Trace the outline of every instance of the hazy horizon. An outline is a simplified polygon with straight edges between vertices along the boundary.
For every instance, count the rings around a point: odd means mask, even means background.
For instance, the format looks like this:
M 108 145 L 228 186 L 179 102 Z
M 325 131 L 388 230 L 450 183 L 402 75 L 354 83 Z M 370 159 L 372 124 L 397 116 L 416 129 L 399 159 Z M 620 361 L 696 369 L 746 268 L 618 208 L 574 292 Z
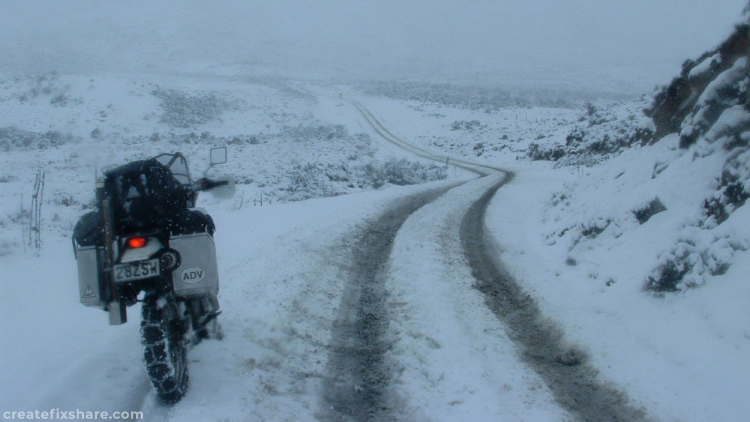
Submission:
M 133 72 L 177 72 L 280 75 L 303 78 L 343 80 L 373 80 L 396 79 L 482 83 L 505 86 L 633 91 L 646 90 L 667 82 L 679 72 L 681 62 L 719 44 L 739 19 L 747 0 L 690 0 L 676 7 L 670 0 L 637 0 L 608 4 L 587 0 L 479 0 L 463 6 L 449 1 L 387 1 L 341 5 L 329 0 L 248 2 L 227 0 L 210 2 L 196 0 L 151 2 L 143 1 L 103 2 L 91 0 L 19 2 L 0 0 L 0 71 L 7 74 Z

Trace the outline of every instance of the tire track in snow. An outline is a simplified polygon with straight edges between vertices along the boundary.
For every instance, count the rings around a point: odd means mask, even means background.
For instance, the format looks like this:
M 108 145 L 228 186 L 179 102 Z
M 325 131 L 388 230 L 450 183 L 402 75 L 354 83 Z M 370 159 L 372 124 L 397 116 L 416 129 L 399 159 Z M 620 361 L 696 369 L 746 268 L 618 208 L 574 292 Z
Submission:
M 534 299 L 504 271 L 495 258 L 499 255 L 490 244 L 484 232 L 485 213 L 488 205 L 497 190 L 513 178 L 508 177 L 491 188 L 477 201 L 473 204 L 463 219 L 460 230 L 463 247 L 476 281 L 475 287 L 484 294 L 486 304 L 497 317 L 506 325 L 508 336 L 523 349 L 523 358 L 543 379 L 555 396 L 559 404 L 583 421 L 599 422 L 610 421 L 639 421 L 648 420 L 646 410 L 630 404 L 627 394 L 612 384 L 597 380 L 597 369 L 586 363 L 586 355 L 580 350 L 565 344 L 562 330 L 544 317 Z
M 420 157 L 429 159 L 441 163 L 448 164 L 485 176 L 497 173 L 503 173 L 508 174 L 510 173 L 498 168 L 482 164 L 476 163 L 462 159 L 435 153 L 412 144 L 392 134 L 370 111 L 357 101 L 351 100 L 347 100 L 360 112 L 370 126 L 375 130 L 378 135 L 386 141 L 404 150 Z
M 397 398 L 389 396 L 391 369 L 384 363 L 384 355 L 391 347 L 385 336 L 389 320 L 385 285 L 388 269 L 388 263 L 393 242 L 397 232 L 409 216 L 453 187 L 449 186 L 417 195 L 398 201 L 380 217 L 368 223 L 358 235 L 353 245 L 351 266 L 348 270 L 348 280 L 336 320 L 333 325 L 332 343 L 327 366 L 329 377 L 324 383 L 323 401 L 326 407 L 324 419 L 338 421 L 373 421 L 397 419 Z

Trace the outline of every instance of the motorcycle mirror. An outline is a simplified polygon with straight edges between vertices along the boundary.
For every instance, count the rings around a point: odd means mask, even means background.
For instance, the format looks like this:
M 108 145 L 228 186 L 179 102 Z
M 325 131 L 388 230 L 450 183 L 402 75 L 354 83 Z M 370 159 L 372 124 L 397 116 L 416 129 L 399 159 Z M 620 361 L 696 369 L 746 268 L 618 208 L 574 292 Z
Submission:
M 217 182 L 222 182 L 226 181 L 228 184 L 216 187 L 209 190 L 208 191 L 211 195 L 218 199 L 230 199 L 234 196 L 235 190 L 235 183 L 233 179 L 225 177 L 213 180 Z
M 225 147 L 219 147 L 217 148 L 212 148 L 210 151 L 210 161 L 211 165 L 223 164 L 227 162 L 227 152 Z
M 223 164 L 227 162 L 227 154 L 226 147 L 219 147 L 210 149 L 210 164 L 204 173 L 204 177 L 212 167 L 219 164 Z

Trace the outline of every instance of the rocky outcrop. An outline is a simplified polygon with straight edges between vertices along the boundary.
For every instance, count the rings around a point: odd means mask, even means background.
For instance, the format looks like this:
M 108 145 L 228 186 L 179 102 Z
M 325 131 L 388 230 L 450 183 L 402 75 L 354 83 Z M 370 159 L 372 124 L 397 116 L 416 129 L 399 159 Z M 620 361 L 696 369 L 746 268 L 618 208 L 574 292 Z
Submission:
M 653 119 L 656 129 L 653 140 L 657 141 L 669 133 L 680 132 L 682 148 L 692 144 L 712 126 L 726 109 L 734 105 L 747 105 L 747 60 L 750 49 L 750 25 L 744 24 L 737 26 L 732 34 L 717 48 L 702 55 L 696 60 L 688 60 L 683 63 L 681 74 L 655 96 L 652 106 L 645 111 L 647 116 Z M 691 115 L 700 117 L 700 122 L 687 122 L 688 130 L 683 130 L 686 120 Z M 730 75 L 725 73 L 734 69 Z

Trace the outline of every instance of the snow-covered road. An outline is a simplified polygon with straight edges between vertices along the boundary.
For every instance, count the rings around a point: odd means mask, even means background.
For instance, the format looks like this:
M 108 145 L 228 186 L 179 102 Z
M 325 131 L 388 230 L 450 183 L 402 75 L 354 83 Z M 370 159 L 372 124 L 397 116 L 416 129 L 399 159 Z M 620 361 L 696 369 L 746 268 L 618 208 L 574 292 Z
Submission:
M 208 147 L 182 138 L 146 136 L 165 125 L 144 119 L 136 137 L 120 144 L 85 140 L 47 149 L 10 151 L 4 158 L 6 180 L 0 187 L 7 215 L 0 252 L 0 271 L 10 282 L 0 283 L 2 348 L 0 370 L 5 375 L 0 409 L 141 410 L 150 421 L 206 420 L 640 420 L 648 418 L 698 420 L 714 414 L 738 415 L 745 405 L 723 392 L 721 410 L 700 395 L 700 384 L 727 392 L 744 391 L 706 380 L 716 368 L 738 386 L 744 385 L 741 343 L 730 359 L 740 371 L 723 370 L 717 365 L 703 368 L 708 359 L 673 346 L 689 335 L 663 336 L 680 324 L 670 323 L 650 335 L 620 307 L 601 304 L 601 290 L 607 288 L 609 304 L 620 301 L 623 288 L 632 307 L 673 309 L 646 296 L 623 278 L 614 286 L 597 282 L 598 273 L 577 274 L 595 264 L 573 265 L 546 249 L 544 221 L 563 217 L 550 213 L 549 197 L 582 176 L 519 160 L 507 150 L 527 145 L 511 139 L 495 148 L 486 139 L 525 134 L 524 124 L 553 128 L 563 136 L 571 111 L 504 109 L 494 114 L 425 103 L 384 99 L 332 88 L 290 89 L 277 94 L 243 85 L 250 103 L 266 106 L 225 115 L 223 140 L 232 140 L 229 170 L 257 178 L 238 185 L 244 192 L 230 204 L 205 196 L 200 201 L 216 219 L 224 340 L 203 342 L 189 352 L 191 386 L 184 400 L 170 408 L 157 403 L 143 368 L 137 321 L 139 308 L 128 309 L 132 321 L 121 327 L 108 327 L 105 313 L 79 305 L 68 232 L 91 195 L 91 173 L 80 170 L 94 156 L 86 148 L 102 147 L 101 155 L 125 162 L 139 152 L 176 148 L 199 153 Z M 287 191 L 285 164 L 340 166 L 345 162 L 392 156 L 413 160 L 447 162 L 451 180 L 365 192 L 356 182 L 345 195 L 285 203 L 278 200 Z M 47 163 L 49 185 L 43 247 L 37 256 L 15 243 L 16 205 L 37 163 Z M 250 112 L 269 132 L 293 135 L 246 135 L 243 117 Z M 687 379 L 688 389 L 672 392 L 667 388 L 676 379 Z M 622 180 L 619 169 L 603 171 L 605 180 Z M 47 111 L 45 104 L 27 104 L 26 113 Z M 651 171 L 652 162 L 617 164 Z M 260 207 L 259 192 L 274 198 Z M 69 110 L 53 109 L 64 122 Z M 714 336 L 712 329 L 703 329 L 702 338 Z M 680 369 L 687 364 L 698 377 Z M 320 158 L 324 150 L 334 158 Z
M 485 355 L 475 356 L 477 350 L 487 350 L 486 339 L 479 333 L 495 331 L 487 328 L 493 318 L 476 302 L 477 292 L 465 290 L 474 288 L 483 293 L 486 304 L 507 332 L 498 339 L 505 347 L 518 347 L 521 353 L 512 353 L 506 364 L 522 368 L 521 373 L 532 368 L 544 381 L 564 409 L 582 420 L 643 420 L 646 412 L 628 405 L 627 394 L 610 385 L 603 385 L 596 377 L 598 371 L 585 362 L 586 356 L 577 347 L 563 343 L 561 329 L 542 315 L 533 298 L 503 270 L 492 240 L 484 233 L 486 208 L 497 190 L 514 176 L 511 172 L 463 159 L 454 159 L 452 164 L 484 176 L 455 188 L 414 214 L 396 238 L 417 248 L 394 249 L 391 259 L 395 268 L 388 291 L 396 290 L 407 296 L 404 300 L 390 299 L 399 307 L 391 314 L 401 316 L 411 335 L 426 336 L 438 350 L 444 343 L 454 345 L 448 354 L 471 356 L 481 368 L 488 358 L 495 368 L 502 359 Z M 466 371 L 459 371 L 460 376 L 450 380 L 445 377 L 446 369 L 456 367 L 448 362 L 426 367 L 418 361 L 404 366 L 398 352 L 391 353 L 390 372 L 396 368 L 420 380 L 432 368 L 441 368 L 430 389 L 418 384 L 414 391 L 439 391 L 440 400 L 430 404 L 430 393 L 410 403 L 413 391 L 403 390 L 378 409 L 385 409 L 388 419 L 394 419 L 394 412 L 405 420 L 413 420 L 417 411 L 431 420 L 453 412 L 456 418 L 484 410 L 489 414 L 477 413 L 477 417 L 496 419 L 504 414 L 502 406 L 494 409 L 488 404 L 474 403 L 467 408 L 461 405 L 468 399 L 446 400 L 437 384 L 444 382 L 455 393 L 461 384 L 466 391 L 477 389 L 488 392 L 498 388 L 497 381 L 513 372 L 501 367 L 495 375 L 478 369 L 471 377 Z M 362 338 L 376 337 L 374 349 L 392 349 L 410 356 L 420 349 L 408 340 L 406 346 L 397 344 L 405 339 L 399 320 L 384 312 L 381 303 L 374 332 L 388 329 L 394 337 L 381 341 L 382 335 L 354 330 Z M 360 102 L 350 101 L 382 139 L 421 157 L 446 162 L 448 157 L 418 147 L 393 134 Z M 410 312 L 422 313 L 422 319 L 430 320 L 441 314 L 440 335 L 422 327 L 414 326 Z M 371 380 L 380 395 L 389 376 L 378 376 Z M 357 309 L 370 317 L 367 303 Z M 373 281 L 379 284 L 384 276 L 378 274 Z M 457 307 L 461 313 L 452 314 L 449 309 Z M 519 380 L 504 385 L 523 385 Z M 484 401 L 497 404 L 489 395 Z M 416 298 L 422 299 L 421 306 L 413 303 Z M 450 403 L 449 409 L 443 409 L 440 404 Z M 371 415 L 381 416 L 378 411 L 371 410 Z M 489 380 L 479 389 L 480 380 Z M 367 392 L 370 385 L 360 386 Z M 505 408 L 519 408 L 516 404 Z

